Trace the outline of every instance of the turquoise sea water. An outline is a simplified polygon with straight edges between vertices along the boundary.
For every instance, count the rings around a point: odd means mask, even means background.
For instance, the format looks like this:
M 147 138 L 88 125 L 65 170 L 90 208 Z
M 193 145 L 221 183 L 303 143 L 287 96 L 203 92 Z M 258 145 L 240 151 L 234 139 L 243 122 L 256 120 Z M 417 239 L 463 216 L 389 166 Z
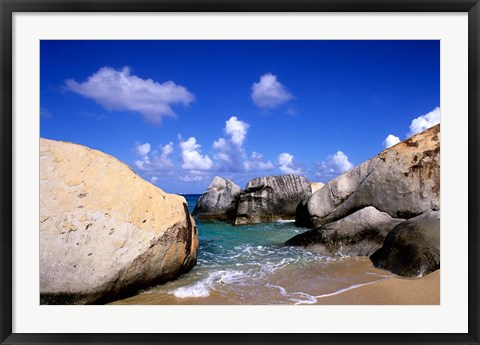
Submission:
M 316 303 L 319 295 L 328 294 L 381 278 L 381 275 L 362 268 L 358 272 L 358 264 L 342 262 L 342 258 L 336 258 L 320 256 L 300 248 L 282 246 L 286 240 L 309 229 L 296 227 L 293 221 L 284 221 L 242 226 L 233 226 L 224 222 L 196 220 L 199 237 L 199 248 L 197 254 L 197 264 L 192 270 L 174 281 L 142 291 L 138 296 L 128 299 L 126 303 L 151 304 L 303 304 Z M 185 195 L 191 213 L 200 195 Z

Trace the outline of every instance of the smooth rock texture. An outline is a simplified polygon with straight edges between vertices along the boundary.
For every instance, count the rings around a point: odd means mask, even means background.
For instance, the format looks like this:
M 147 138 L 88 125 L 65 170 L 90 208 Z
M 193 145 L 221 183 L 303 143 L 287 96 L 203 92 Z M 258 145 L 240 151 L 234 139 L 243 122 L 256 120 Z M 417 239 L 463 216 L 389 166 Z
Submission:
M 323 255 L 328 255 L 369 256 L 381 247 L 386 236 L 393 228 L 404 221 L 404 219 L 396 219 L 384 212 L 380 212 L 376 208 L 369 206 L 358 211 L 340 220 L 324 225 L 317 229 L 311 230 L 295 236 L 284 244 L 292 246 L 301 246 L 313 252 Z
M 76 144 L 40 139 L 40 290 L 41 304 L 84 304 L 103 303 L 131 295 L 142 288 L 171 280 L 188 271 L 195 265 L 198 237 L 196 226 L 189 214 L 185 199 L 180 196 L 168 194 L 139 177 L 127 165 L 104 153 Z
M 200 197 L 193 211 L 193 216 L 199 219 L 211 219 L 226 220 L 234 218 L 238 202 L 238 197 L 242 190 L 241 188 L 230 180 L 216 176 L 212 181 L 206 192 Z
M 429 210 L 439 210 L 440 180 L 440 123 L 388 149 L 344 174 L 327 183 L 326 186 L 314 193 L 299 204 L 296 216 L 296 225 L 301 226 L 315 228 L 342 218 L 365 206 L 373 206 L 380 211 L 385 212 L 395 218 L 411 218 Z
M 310 183 L 304 176 L 290 174 L 289 175 L 269 176 L 254 179 L 248 182 L 245 190 L 240 194 L 238 203 L 237 214 L 234 223 L 238 225 L 241 224 L 253 224 L 257 223 L 283 219 L 295 219 L 295 214 L 296 208 L 299 202 L 311 194 Z
M 400 276 L 413 277 L 422 276 L 440 268 L 440 213 L 437 211 L 428 211 L 421 215 L 410 219 L 400 224 L 391 231 L 386 237 L 383 246 L 369 257 L 376 267 L 386 269 Z

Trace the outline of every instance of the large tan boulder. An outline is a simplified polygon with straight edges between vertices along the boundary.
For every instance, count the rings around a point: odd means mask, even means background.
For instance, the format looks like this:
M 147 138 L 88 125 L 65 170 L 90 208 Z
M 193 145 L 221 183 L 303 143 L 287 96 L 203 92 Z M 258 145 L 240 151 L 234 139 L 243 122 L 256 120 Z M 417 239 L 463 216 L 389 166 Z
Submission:
M 40 284 L 41 302 L 48 304 L 76 304 L 103 303 L 130 295 L 142 288 L 171 280 L 188 271 L 195 265 L 198 242 L 198 235 L 194 221 L 189 214 L 185 199 L 181 196 L 168 194 L 139 177 L 127 165 L 104 153 L 76 144 L 40 139 Z
M 409 219 L 426 211 L 440 209 L 440 123 L 392 147 L 385 150 L 371 159 L 329 182 L 322 188 L 314 193 L 299 204 L 296 215 L 296 225 L 315 228 L 333 222 L 367 206 L 373 206 L 379 211 L 388 213 L 391 217 Z

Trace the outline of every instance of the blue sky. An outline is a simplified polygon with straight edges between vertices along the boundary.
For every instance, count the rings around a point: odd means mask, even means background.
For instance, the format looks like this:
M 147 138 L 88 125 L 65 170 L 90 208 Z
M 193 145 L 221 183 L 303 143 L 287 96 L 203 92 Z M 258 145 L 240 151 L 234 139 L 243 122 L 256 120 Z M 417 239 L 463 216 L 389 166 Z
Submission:
M 41 84 L 40 125 L 41 137 L 78 143 L 114 156 L 129 165 L 140 175 L 170 193 L 203 193 L 215 175 L 230 178 L 242 187 L 252 178 L 271 174 L 300 173 L 310 180 L 325 182 L 370 158 L 389 146 L 440 121 L 440 41 L 41 41 Z

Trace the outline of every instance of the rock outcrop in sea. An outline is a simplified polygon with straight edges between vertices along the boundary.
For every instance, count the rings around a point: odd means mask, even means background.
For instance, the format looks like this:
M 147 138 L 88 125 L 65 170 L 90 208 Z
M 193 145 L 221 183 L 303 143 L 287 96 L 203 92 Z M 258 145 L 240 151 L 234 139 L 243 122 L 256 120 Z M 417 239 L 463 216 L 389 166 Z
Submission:
M 287 241 L 286 245 L 302 246 L 325 255 L 339 254 L 344 255 L 371 255 L 371 259 L 377 267 L 384 268 L 402 276 L 416 276 L 428 273 L 439 268 L 440 249 L 439 244 L 440 173 L 440 125 L 438 124 L 386 150 L 333 180 L 298 204 L 296 215 L 296 225 L 314 228 Z
M 134 294 L 140 289 L 171 280 L 188 271 L 195 265 L 198 239 L 195 223 L 189 214 L 186 201 L 183 197 L 166 193 L 139 177 L 126 165 L 114 158 L 101 152 L 76 144 L 40 139 L 40 295 L 42 304 L 83 304 L 104 303 Z
M 242 190 L 241 188 L 229 179 L 224 179 L 220 177 L 216 176 L 212 181 L 207 190 L 198 200 L 193 212 L 192 215 L 200 219 L 213 219 L 224 220 L 233 219 L 235 216 L 238 203 L 238 198 Z
M 216 176 L 205 193 L 199 199 L 192 214 L 198 219 L 225 220 L 237 225 L 258 223 L 286 219 L 295 219 L 295 214 L 298 203 L 312 193 L 310 182 L 306 178 L 299 175 L 288 174 L 290 175 L 269 176 L 253 179 L 247 183 L 245 191 L 228 179 L 225 180 Z
M 299 204 L 296 215 L 296 224 L 300 226 L 314 228 L 333 222 L 367 206 L 372 206 L 381 212 L 385 212 L 395 218 L 409 218 L 419 215 L 428 210 L 439 210 L 440 180 L 440 125 L 438 124 L 386 150 L 333 180 Z
M 296 210 L 298 203 L 311 194 L 310 182 L 304 177 L 299 175 L 289 174 L 288 175 L 270 176 L 262 177 L 253 179 L 247 183 L 245 190 L 239 196 L 237 211 L 234 223 L 238 225 L 245 224 L 253 224 L 263 222 L 285 219 L 294 219 Z

